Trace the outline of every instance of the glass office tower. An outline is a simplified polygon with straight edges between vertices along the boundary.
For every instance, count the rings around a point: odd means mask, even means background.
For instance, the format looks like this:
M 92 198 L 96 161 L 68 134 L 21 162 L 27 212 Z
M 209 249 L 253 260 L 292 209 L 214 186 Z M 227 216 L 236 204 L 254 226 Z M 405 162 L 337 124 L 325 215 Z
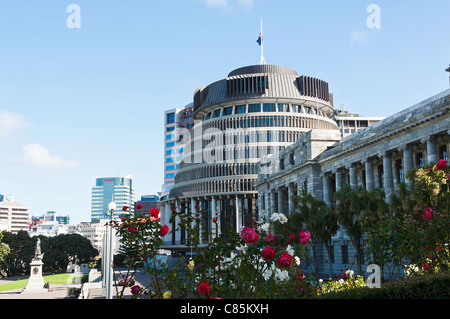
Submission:
M 134 208 L 134 197 L 135 193 L 132 181 L 132 177 L 130 175 L 123 177 L 96 177 L 96 184 L 92 189 L 91 221 L 94 221 L 107 218 L 106 214 L 108 210 L 108 204 L 111 202 L 115 202 L 117 206 L 114 212 L 114 218 L 118 218 L 123 212 L 122 210 L 123 206 L 129 206 L 129 211 L 133 212 Z

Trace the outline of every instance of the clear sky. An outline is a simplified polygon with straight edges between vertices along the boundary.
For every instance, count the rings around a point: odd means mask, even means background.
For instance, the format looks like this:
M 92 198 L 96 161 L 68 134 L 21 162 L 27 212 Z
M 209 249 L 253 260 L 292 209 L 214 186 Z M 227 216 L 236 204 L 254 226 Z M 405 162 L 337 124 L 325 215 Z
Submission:
M 16 202 L 29 206 L 31 216 L 53 210 L 62 215 L 70 214 L 72 224 L 90 220 L 91 190 L 97 177 L 133 176 L 137 199 L 146 194 L 157 194 L 163 182 L 163 115 L 165 110 L 190 103 L 197 88 L 226 77 L 229 72 L 239 67 L 259 63 L 260 51 L 256 41 L 260 31 L 260 18 L 263 19 L 265 61 L 270 64 L 288 65 L 300 74 L 316 77 L 328 82 L 337 109 L 343 104 L 346 110 L 366 116 L 389 116 L 449 88 L 449 73 L 445 72 L 450 63 L 450 2 L 446 0 L 435 1 L 387 0 L 356 1 L 244 0 L 120 0 L 16 0 L 0 1 L 0 194 L 14 194 Z M 71 3 L 80 7 L 79 21 L 72 15 L 78 11 L 66 10 Z M 67 21 L 80 23 L 80 28 L 70 28 Z M 367 10 L 370 4 L 376 4 L 380 10 Z

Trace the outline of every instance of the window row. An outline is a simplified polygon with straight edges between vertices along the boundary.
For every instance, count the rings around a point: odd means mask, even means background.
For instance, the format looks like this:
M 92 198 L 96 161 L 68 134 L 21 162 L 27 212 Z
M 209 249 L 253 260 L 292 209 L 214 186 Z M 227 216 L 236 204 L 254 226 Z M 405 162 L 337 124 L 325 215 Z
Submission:
M 245 131 L 236 133 L 227 133 L 217 132 L 217 134 L 212 134 L 208 136 L 204 136 L 203 143 L 203 149 L 212 147 L 221 146 L 234 146 L 238 147 L 250 143 L 263 143 L 268 142 L 272 143 L 283 142 L 296 142 L 302 133 L 303 132 L 297 131 L 268 131 Z
M 235 115 L 249 113 L 272 112 L 278 112 L 283 113 L 287 112 L 317 115 L 317 110 L 314 108 L 308 106 L 292 104 L 268 103 L 258 103 L 254 104 L 246 104 L 226 107 L 219 109 L 213 111 L 206 114 L 203 118 L 203 120 L 207 120 L 223 116 Z M 319 109 L 318 111 L 319 116 L 325 116 Z
M 247 116 L 239 118 L 231 118 L 215 121 L 204 123 L 202 125 L 203 130 L 214 129 L 218 129 L 222 130 L 229 129 L 250 128 L 265 127 L 289 127 L 309 129 L 315 129 L 319 126 L 320 129 L 336 129 L 337 125 L 333 122 L 327 120 L 323 120 L 319 118 L 315 118 L 296 116 L 286 116 L 282 115 L 278 116 L 272 115 L 274 116 Z
M 206 178 L 234 176 L 250 174 L 258 174 L 258 163 L 233 163 L 231 164 L 222 164 L 206 166 L 194 169 L 177 174 L 175 180 L 177 183 L 187 181 Z
M 191 196 L 208 194 L 221 193 L 229 193 L 238 192 L 255 191 L 254 183 L 254 179 L 229 179 L 227 180 L 220 180 L 204 182 L 197 183 L 193 183 L 185 186 L 180 189 L 175 190 L 174 196 Z

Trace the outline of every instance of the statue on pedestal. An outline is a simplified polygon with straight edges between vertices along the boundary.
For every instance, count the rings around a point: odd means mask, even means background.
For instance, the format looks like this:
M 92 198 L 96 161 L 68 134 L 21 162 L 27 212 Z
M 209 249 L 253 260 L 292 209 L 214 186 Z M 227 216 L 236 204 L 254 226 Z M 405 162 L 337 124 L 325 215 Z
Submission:
M 36 292 L 48 292 L 48 289 L 44 289 L 44 280 L 42 274 L 42 268 L 43 264 L 42 260 L 44 255 L 41 250 L 41 243 L 39 237 L 36 244 L 34 257 L 30 265 L 30 276 L 27 285 L 21 293 Z

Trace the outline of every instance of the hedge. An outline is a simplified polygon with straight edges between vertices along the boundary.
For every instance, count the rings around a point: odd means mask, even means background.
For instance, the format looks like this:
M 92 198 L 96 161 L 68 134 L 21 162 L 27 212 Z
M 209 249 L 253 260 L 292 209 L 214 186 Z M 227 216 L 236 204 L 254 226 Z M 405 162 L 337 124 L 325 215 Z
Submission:
M 428 274 L 421 276 L 416 276 L 397 280 L 390 282 L 383 283 L 380 288 L 370 288 L 366 287 L 337 292 L 328 293 L 321 296 L 318 298 L 325 299 L 450 299 L 450 271 L 446 271 L 435 274 Z

